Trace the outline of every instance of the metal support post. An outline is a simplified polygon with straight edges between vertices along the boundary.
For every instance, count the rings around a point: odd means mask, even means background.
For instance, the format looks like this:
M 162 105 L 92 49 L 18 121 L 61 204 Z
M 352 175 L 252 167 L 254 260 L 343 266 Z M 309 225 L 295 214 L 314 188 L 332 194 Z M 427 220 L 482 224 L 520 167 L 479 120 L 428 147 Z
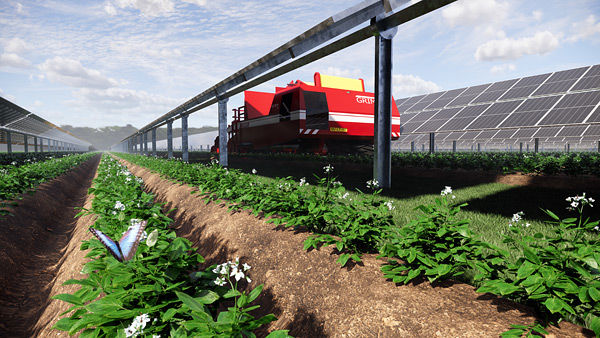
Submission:
M 24 152 L 27 153 L 28 153 L 28 136 L 25 134 L 23 134 L 24 140 Z
M 172 131 L 172 127 L 173 121 L 171 120 L 170 119 L 167 123 L 167 149 L 168 157 L 169 159 L 173 158 L 173 146 Z
M 149 155 L 148 146 L 148 134 L 149 133 L 145 132 L 143 134 L 143 154 L 145 155 Z
M 188 143 L 188 117 L 187 115 L 183 115 L 181 116 L 182 140 L 182 160 L 185 162 L 189 162 Z
M 38 138 L 35 136 L 33 137 L 34 141 L 34 152 L 37 153 L 38 153 Z
M 477 152 L 481 152 L 481 144 L 479 143 L 477 143 Z
M 523 142 L 520 142 L 519 145 L 519 152 L 522 153 L 523 151 Z
M 11 132 L 9 131 L 7 131 L 7 153 L 10 154 L 12 153 L 12 147 Z M 600 144 L 600 141 L 599 142 Z
M 452 152 L 456 152 L 457 150 L 457 143 L 455 139 L 452 143 Z
M 535 138 L 534 141 L 534 152 L 537 153 L 539 152 L 539 138 Z
M 567 146 L 567 153 L 571 152 L 570 151 L 570 145 L 568 142 L 566 146 Z
M 526 147 L 526 152 L 529 152 L 529 145 L 527 142 Z
M 44 144 L 43 140 L 45 139 L 41 138 L 39 139 L 40 147 L 40 153 L 43 153 L 44 151 L 44 146 L 43 142 Z
M 411 152 L 415 152 L 415 146 L 414 141 L 411 141 Z
M 600 152 L 600 141 L 599 139 L 597 146 L 597 151 Z
M 220 98 L 218 102 L 218 113 L 219 117 L 218 121 L 219 133 L 219 164 L 224 167 L 228 167 L 228 152 L 227 145 L 228 141 L 227 124 L 227 104 L 228 98 Z
M 155 158 L 157 154 L 156 151 L 156 128 L 154 128 L 153 127 L 151 136 L 152 138 L 152 154 Z
M 378 36 L 375 36 L 375 100 L 374 105 L 375 109 L 374 116 L 375 123 L 374 130 L 374 178 L 379 184 L 381 188 L 391 188 L 391 131 L 392 109 L 392 72 L 393 65 L 392 54 L 392 40 L 397 32 L 397 26 L 389 29 L 379 31 Z M 385 13 L 375 18 L 375 23 L 385 17 Z
M 431 154 L 435 152 L 435 132 L 434 134 L 433 132 L 429 134 L 429 153 Z

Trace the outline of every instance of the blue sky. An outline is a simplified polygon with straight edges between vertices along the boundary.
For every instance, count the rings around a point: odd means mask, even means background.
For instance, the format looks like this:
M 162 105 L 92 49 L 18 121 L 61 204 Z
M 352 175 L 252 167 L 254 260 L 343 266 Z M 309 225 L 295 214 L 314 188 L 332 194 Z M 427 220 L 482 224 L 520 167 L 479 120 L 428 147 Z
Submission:
M 139 128 L 323 20 L 359 2 L 343 0 L 186 0 L 22 1 L 3 0 L 0 4 L 0 95 L 56 124 L 96 127 L 131 124 Z M 394 96 L 398 98 L 600 63 L 600 0 L 460 0 L 442 9 L 401 26 L 394 40 L 393 60 Z M 369 90 L 373 89 L 373 38 L 259 86 L 254 90 L 273 91 L 274 87 L 297 79 L 312 81 L 313 72 L 333 75 L 364 78 Z M 213 106 L 190 116 L 190 126 L 217 125 L 217 106 Z M 244 96 L 239 95 L 229 100 L 230 108 L 242 105 Z

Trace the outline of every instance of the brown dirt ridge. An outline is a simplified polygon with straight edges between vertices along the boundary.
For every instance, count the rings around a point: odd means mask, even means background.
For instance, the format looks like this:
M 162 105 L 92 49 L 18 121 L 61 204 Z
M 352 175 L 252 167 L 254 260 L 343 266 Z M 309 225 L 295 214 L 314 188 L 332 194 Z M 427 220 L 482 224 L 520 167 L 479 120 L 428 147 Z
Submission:
M 85 231 L 90 223 L 90 216 L 85 216 L 76 220 L 74 216 L 79 212 L 75 207 L 90 206 L 91 199 L 86 197 L 100 159 L 99 154 L 78 167 L 56 178 L 41 184 L 32 195 L 26 195 L 12 210 L 12 215 L 0 219 L 0 264 L 2 268 L 0 276 L 0 337 L 46 337 L 50 335 L 56 336 L 57 332 L 50 329 L 57 319 L 57 315 L 69 307 L 67 303 L 49 299 L 53 295 L 71 291 L 79 286 L 61 287 L 62 282 L 71 278 L 78 278 L 84 259 L 84 253 L 78 254 L 82 238 L 81 231 Z
M 250 286 L 266 285 L 258 301 L 261 306 L 258 315 L 274 312 L 278 320 L 270 324 L 259 336 L 276 329 L 288 329 L 294 337 L 495 337 L 510 328 L 510 324 L 531 324 L 536 319 L 531 309 L 491 295 L 476 293 L 474 287 L 458 283 L 446 283 L 434 288 L 428 283 L 400 286 L 385 280 L 379 269 L 383 261 L 376 259 L 374 255 L 364 255 L 363 264 L 342 269 L 335 261 L 338 257 L 330 247 L 307 252 L 302 250 L 302 244 L 309 234 L 275 227 L 247 212 L 231 212 L 221 203 L 208 203 L 198 194 L 189 194 L 196 188 L 171 182 L 144 168 L 124 162 L 133 174 L 143 179 L 148 190 L 156 195 L 158 202 L 165 202 L 165 210 L 176 209 L 172 215 L 178 235 L 188 238 L 206 259 L 208 265 L 217 264 L 236 257 L 252 266 L 250 276 L 253 281 Z M 592 332 L 564 321 L 559 328 L 551 328 L 549 337 L 590 337 Z

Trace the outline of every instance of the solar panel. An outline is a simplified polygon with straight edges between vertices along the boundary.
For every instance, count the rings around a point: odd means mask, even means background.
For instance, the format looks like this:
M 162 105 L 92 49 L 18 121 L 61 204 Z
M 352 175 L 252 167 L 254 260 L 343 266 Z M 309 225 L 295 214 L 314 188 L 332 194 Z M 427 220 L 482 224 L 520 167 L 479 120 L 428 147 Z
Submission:
M 424 122 L 428 120 L 439 111 L 435 110 L 432 110 L 434 111 L 423 111 L 416 114 L 410 121 L 411 123 L 418 122 Z
M 440 92 L 436 93 L 433 93 L 429 94 L 417 103 L 411 107 L 406 111 L 417 111 L 422 110 L 426 108 L 434 101 L 445 93 L 446 92 Z
M 506 93 L 500 97 L 501 100 L 517 98 L 522 98 L 527 97 L 542 83 L 550 76 L 550 73 L 545 74 L 533 76 L 522 78 L 510 89 Z
M 496 139 L 504 139 L 511 138 L 514 133 L 518 130 L 516 129 L 505 129 L 503 130 L 499 130 L 497 134 L 495 134 L 493 138 Z
M 480 134 L 476 136 L 476 139 L 490 139 L 499 131 L 497 130 L 485 130 L 480 133 Z
M 510 127 L 531 126 L 535 125 L 560 98 L 560 96 L 552 96 L 546 97 L 529 99 L 522 103 L 499 127 L 503 128 Z
M 410 122 L 411 119 L 417 115 L 417 112 L 413 112 L 411 113 L 401 113 L 400 118 L 401 123 L 405 123 Z
M 482 132 L 480 131 L 466 131 L 460 138 L 460 140 L 473 140 Z
M 560 131 L 562 127 L 549 127 L 545 128 L 541 128 L 532 136 L 538 138 L 543 138 L 552 137 L 556 136 L 559 131 Z
M 530 138 L 536 133 L 539 128 L 522 128 L 524 129 L 520 129 L 511 137 L 516 138 Z
M 423 123 L 421 122 L 411 122 L 407 123 L 404 123 L 401 127 L 401 133 L 404 134 L 412 133 Z
M 447 122 L 448 121 L 444 120 L 439 119 L 437 120 L 430 120 L 424 123 L 418 128 L 414 131 L 419 133 L 422 132 L 434 132 L 438 130 L 443 124 Z
M 449 107 L 464 105 L 469 103 L 478 95 L 491 85 L 489 84 L 485 84 L 483 85 L 474 86 L 468 88 L 464 91 L 447 105 Z
M 427 108 L 430 109 L 442 108 L 444 107 L 464 91 L 467 89 L 465 88 L 459 88 L 461 89 L 456 89 L 447 91 L 441 96 L 430 104 Z
M 589 71 L 578 81 L 572 89 L 574 91 L 580 90 L 600 88 L 600 65 L 596 65 L 591 67 Z
M 568 91 L 573 85 L 589 67 L 582 67 L 575 69 L 567 70 L 554 73 L 553 75 L 532 94 L 535 95 L 540 95 L 564 92 Z
M 596 136 L 596 135 L 600 136 L 600 125 L 590 125 L 588 129 L 585 131 L 584 136 Z
M 411 97 L 407 99 L 399 106 L 398 105 L 398 109 L 401 113 L 404 112 L 413 105 L 419 101 L 427 95 L 418 95 L 420 96 Z
M 582 123 L 587 117 L 592 110 L 600 101 L 600 91 L 596 91 L 594 92 L 587 92 L 568 94 L 553 108 L 543 120 L 539 122 L 540 125 L 563 124 Z
M 478 96 L 471 102 L 472 104 L 477 103 L 492 102 L 498 99 L 503 93 L 514 85 L 518 80 L 516 79 L 504 81 L 494 83 Z
M 582 126 L 566 126 L 555 136 L 582 136 L 584 132 L 588 127 L 588 125 L 584 125 Z

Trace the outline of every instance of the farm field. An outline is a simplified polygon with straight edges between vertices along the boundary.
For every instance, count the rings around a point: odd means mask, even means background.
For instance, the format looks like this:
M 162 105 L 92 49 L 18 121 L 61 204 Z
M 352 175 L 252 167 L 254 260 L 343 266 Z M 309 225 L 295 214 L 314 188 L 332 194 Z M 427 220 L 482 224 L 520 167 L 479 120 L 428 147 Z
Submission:
M 479 227 L 473 226 L 472 231 L 481 231 L 480 238 L 488 242 L 501 242 L 496 245 L 502 246 L 502 235 L 509 233 L 509 228 L 508 224 L 511 220 L 509 216 L 508 218 L 495 215 L 482 214 L 479 212 L 464 212 L 464 217 L 472 217 L 474 226 L 478 223 Z M 169 170 L 164 171 L 167 175 L 176 174 L 172 177 L 178 177 L 184 181 L 191 180 L 190 182 L 203 182 L 203 179 L 198 180 L 194 174 L 183 169 L 186 165 L 177 161 L 171 162 L 167 167 L 159 165 L 161 161 L 154 160 L 150 158 L 146 159 L 130 155 L 125 156 L 155 168 L 162 168 L 173 167 Z M 511 187 L 504 184 L 495 183 L 490 185 L 476 186 L 464 189 L 465 200 L 481 198 L 490 195 L 501 193 L 509 189 Z M 548 237 L 552 232 L 552 226 L 542 223 L 541 218 L 536 222 L 527 218 L 527 229 L 524 229 L 525 235 L 528 233 L 532 234 L 539 231 Z M 392 202 L 395 207 L 394 212 L 394 218 L 399 219 L 397 214 L 399 209 L 401 210 L 400 214 L 409 209 L 403 206 L 412 203 L 416 204 L 433 200 L 434 196 L 413 196 L 413 201 L 403 202 Z M 240 196 L 239 194 L 230 193 L 228 188 L 227 191 L 218 191 L 219 196 Z M 516 252 L 510 252 L 507 259 L 514 260 L 516 257 Z M 462 188 L 458 190 L 454 190 L 453 194 L 461 195 Z M 556 193 L 562 202 L 565 198 L 560 196 L 561 192 L 557 191 Z M 407 218 L 416 217 L 416 215 L 402 215 Z M 464 278 L 469 279 L 469 273 L 466 273 Z M 200 183 L 200 186 L 206 187 L 206 183 Z M 283 181 L 278 181 L 281 187 Z M 264 184 L 269 185 L 266 179 Z M 513 214 L 518 212 L 514 210 Z M 534 191 L 533 187 L 530 191 Z M 459 200 L 457 203 L 463 202 Z M 563 209 L 565 203 L 563 202 Z

